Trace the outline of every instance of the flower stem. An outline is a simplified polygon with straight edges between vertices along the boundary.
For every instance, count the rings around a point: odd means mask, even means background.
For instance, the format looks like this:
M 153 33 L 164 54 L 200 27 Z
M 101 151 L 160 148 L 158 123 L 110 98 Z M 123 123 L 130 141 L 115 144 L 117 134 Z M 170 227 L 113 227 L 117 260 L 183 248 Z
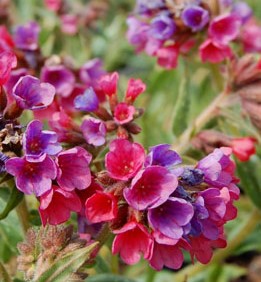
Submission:
M 7 271 L 2 263 L 0 261 L 0 281 L 6 282 L 10 282 L 12 281 Z
M 175 150 L 181 154 L 187 151 L 190 146 L 190 142 L 193 136 L 201 130 L 207 122 L 208 122 L 217 115 L 218 115 L 219 111 L 220 108 L 227 97 L 227 93 L 228 92 L 224 91 L 215 98 L 212 102 L 196 119 L 194 123 L 185 130 L 182 134 L 172 146 L 172 149 Z
M 254 209 L 250 215 L 246 222 L 230 240 L 227 247 L 225 249 L 219 250 L 215 252 L 211 261 L 212 265 L 213 263 L 217 263 L 219 264 L 232 254 L 232 251 L 244 241 L 251 233 L 256 227 L 259 222 L 260 224 L 261 218 L 261 213 L 258 209 Z M 176 274 L 173 281 L 178 282 L 183 282 L 188 280 L 185 280 L 205 270 L 208 266 L 209 265 L 205 265 L 198 263 L 194 264 L 196 265 L 191 265 L 183 269 Z
M 30 226 L 29 219 L 29 214 L 27 206 L 25 199 L 26 198 L 23 198 L 19 205 L 16 208 L 16 212 L 23 229 L 24 233 L 25 235 Z

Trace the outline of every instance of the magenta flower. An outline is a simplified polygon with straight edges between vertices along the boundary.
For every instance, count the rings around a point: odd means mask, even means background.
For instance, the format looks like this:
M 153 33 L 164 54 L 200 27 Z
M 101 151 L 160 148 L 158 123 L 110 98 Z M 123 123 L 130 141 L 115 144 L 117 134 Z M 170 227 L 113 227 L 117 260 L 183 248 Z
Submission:
M 128 102 L 133 103 L 139 95 L 145 91 L 146 89 L 146 85 L 140 79 L 136 79 L 130 78 L 128 82 L 127 90 L 125 98 L 126 102 Z
M 184 233 L 183 228 L 189 223 L 192 218 L 194 213 L 193 206 L 185 200 L 178 198 L 170 197 L 167 201 L 157 208 L 149 209 L 148 214 L 148 219 L 150 224 L 154 230 L 158 230 L 164 235 L 173 239 L 180 239 Z
M 14 99 L 13 94 L 12 96 L 13 88 L 20 78 L 28 74 L 28 70 L 24 68 L 20 68 L 22 69 L 16 69 L 11 71 L 10 74 L 9 78 L 5 84 L 4 87 L 8 95 L 8 99 L 11 101 L 15 100 Z
M 116 95 L 117 89 L 117 87 L 119 76 L 117 72 L 115 72 L 111 74 L 107 74 L 101 77 L 99 82 L 102 89 L 104 93 L 110 96 Z
M 16 57 L 12 52 L 8 51 L 5 51 L 0 53 L 0 86 L 1 86 L 7 82 L 10 76 L 11 70 L 11 69 L 16 67 L 17 63 L 17 61 Z
M 13 95 L 16 101 L 20 108 L 25 109 L 29 109 L 33 110 L 45 108 L 52 103 L 54 98 L 55 92 L 55 88 L 51 84 L 47 83 L 41 83 L 39 79 L 29 75 L 20 78 L 16 84 L 13 89 Z
M 71 93 L 74 87 L 75 81 L 75 77 L 71 70 L 62 65 L 54 65 L 52 66 L 46 66 L 42 68 L 41 73 L 41 79 L 42 81 L 47 82 L 51 84 L 55 87 L 56 91 L 57 94 L 63 97 L 68 97 Z
M 261 52 L 261 29 L 260 25 L 253 20 L 249 20 L 248 22 L 243 25 L 241 37 L 245 53 L 246 52 Z
M 117 234 L 113 241 L 112 250 L 113 254 L 119 253 L 123 261 L 128 264 L 132 265 L 136 263 L 140 260 L 141 254 L 143 254 L 144 258 L 148 260 L 152 257 L 153 244 L 153 240 L 151 236 L 145 228 L 144 226 L 134 221 L 126 223 L 120 230 L 114 230 L 113 233 Z
M 123 102 L 119 103 L 118 103 L 114 110 L 114 120 L 119 124 L 125 124 L 133 120 L 135 112 L 135 107 L 131 105 L 129 105 Z
M 69 192 L 62 189 L 57 186 L 53 185 L 52 188 L 40 197 L 40 204 L 39 211 L 42 223 L 45 226 L 47 223 L 53 225 L 57 225 L 62 223 L 66 221 L 70 218 L 70 214 L 72 211 L 76 212 L 80 212 L 81 208 L 81 202 L 80 200 L 74 191 Z
M 192 5 L 188 5 L 183 11 L 181 15 L 181 17 L 185 25 L 191 28 L 193 32 L 196 32 L 202 30 L 206 25 L 209 21 L 209 12 L 201 7 L 200 6 Z
M 60 16 L 61 26 L 61 31 L 66 34 L 71 35 L 75 35 L 78 31 L 78 19 L 77 15 L 71 14 L 64 14 Z
M 74 105 L 77 110 L 92 112 L 98 109 L 99 105 L 99 101 L 97 96 L 92 87 L 91 87 L 87 89 L 86 89 L 82 95 L 77 96 L 74 100 Z
M 7 29 L 4 25 L 0 25 L 0 53 L 6 51 L 11 51 L 11 50 L 15 45 L 12 37 L 9 33 Z
M 183 254 L 179 246 L 177 245 L 168 245 L 160 244 L 156 242 L 154 242 L 153 254 L 150 260 L 149 261 L 151 267 L 158 271 L 159 271 L 165 266 L 172 269 L 178 269 L 182 266 L 183 262 L 184 259 Z
M 57 133 L 50 131 L 43 131 L 43 125 L 39 120 L 34 120 L 29 123 L 25 132 L 23 136 L 23 148 L 25 152 L 26 159 L 31 162 L 38 162 L 43 160 L 46 156 L 46 154 L 51 155 L 55 155 L 61 151 L 62 149 L 61 145 L 57 142 Z
M 132 143 L 127 140 L 123 139 L 116 139 L 110 143 L 110 151 L 106 154 L 105 161 L 105 165 L 108 172 L 111 177 L 118 180 L 127 180 L 131 178 L 136 175 L 136 173 L 140 170 L 143 165 L 145 158 L 145 152 L 143 148 L 140 144 L 136 143 Z
M 86 62 L 80 69 L 79 74 L 81 82 L 87 85 L 88 86 L 93 86 L 93 83 L 97 84 L 97 82 L 102 76 L 106 74 L 106 73 L 103 68 L 103 64 L 101 60 L 97 58 L 96 58 Z
M 44 0 L 44 3 L 47 8 L 52 11 L 57 12 L 61 7 L 62 5 L 62 1 L 64 0 Z
M 166 40 L 168 39 L 175 33 L 176 29 L 176 25 L 174 21 L 169 15 L 164 12 L 163 12 L 154 17 L 150 24 L 150 28 L 149 32 L 151 36 L 155 37 L 157 39 L 162 40 Z
M 38 40 L 40 29 L 39 25 L 35 22 L 29 22 L 29 23 L 17 27 L 15 31 L 14 37 L 15 45 L 20 49 L 26 50 L 33 51 L 38 49 Z
M 232 57 L 232 52 L 231 48 L 227 45 L 223 45 L 209 38 L 210 39 L 208 39 L 200 45 L 199 52 L 200 50 L 200 56 L 202 61 L 205 62 L 207 61 L 211 63 L 217 63 L 221 62 L 225 59 Z
M 70 191 L 74 190 L 75 188 L 81 190 L 87 188 L 91 183 L 91 175 L 89 165 L 91 161 L 92 157 L 86 150 L 80 147 L 74 147 L 74 148 L 64 151 L 58 154 L 56 161 L 58 167 L 57 178 L 57 182 L 61 188 L 65 190 Z
M 153 208 L 157 207 L 166 201 L 176 188 L 178 184 L 178 179 L 165 168 L 158 166 L 150 166 L 152 167 L 147 167 L 144 171 L 140 171 L 133 179 L 130 188 L 124 188 L 124 196 L 127 202 L 134 208 L 138 210 L 144 210 L 148 208 Z
M 40 162 L 28 162 L 25 157 L 20 158 L 16 157 L 9 159 L 6 163 L 6 171 L 15 177 L 16 187 L 21 191 L 26 194 L 30 194 L 34 193 L 36 196 L 40 196 L 46 192 L 51 189 L 52 181 L 56 178 L 57 170 L 54 161 L 50 157 L 46 156 L 44 160 Z
M 96 223 L 109 221 L 115 219 L 117 215 L 118 209 L 117 204 L 117 200 L 113 194 L 97 191 L 94 195 L 87 199 L 87 200 L 85 204 L 85 214 L 88 221 L 92 223 Z
M 89 118 L 84 119 L 81 126 L 81 129 L 83 133 L 83 135 L 88 144 L 94 145 L 95 146 L 99 146 L 103 145 L 106 141 L 106 127 L 103 121 L 91 117 L 87 117 Z
M 178 62 L 179 48 L 176 44 L 174 45 L 169 46 L 165 47 L 162 47 L 158 49 L 156 55 L 158 59 L 158 64 L 163 67 L 167 69 L 172 69 L 176 67 Z
M 231 41 L 235 39 L 239 34 L 241 22 L 240 21 L 235 15 L 231 14 L 223 14 L 219 16 L 215 18 L 214 18 L 210 24 L 208 32 L 210 37 L 216 42 L 220 44 L 226 45 Z

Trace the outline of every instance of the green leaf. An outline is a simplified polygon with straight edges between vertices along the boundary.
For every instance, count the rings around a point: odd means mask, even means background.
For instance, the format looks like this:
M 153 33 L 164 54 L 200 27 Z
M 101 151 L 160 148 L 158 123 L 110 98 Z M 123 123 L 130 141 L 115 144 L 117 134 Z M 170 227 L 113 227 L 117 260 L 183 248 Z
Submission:
M 132 280 L 128 278 L 122 276 L 110 274 L 100 274 L 98 275 L 92 276 L 87 278 L 85 281 L 88 282 L 135 282 L 135 280 Z
M 0 281 L 5 282 L 12 282 L 11 278 L 10 277 L 3 264 L 0 262 Z
M 84 248 L 80 249 L 79 249 L 68 254 L 52 264 L 48 270 L 47 270 L 39 276 L 35 277 L 33 281 L 34 282 L 61 282 L 68 281 L 68 280 L 72 274 L 73 273 L 77 271 L 85 262 L 85 261 L 89 259 L 91 253 L 97 245 L 98 243 L 96 242 Z
M 10 212 L 11 211 L 20 203 L 23 198 L 24 194 L 21 192 L 15 187 L 13 187 L 10 195 L 6 205 L 3 210 L 0 214 L 0 220 L 1 220 L 7 217 Z
M 190 97 L 189 92 L 187 85 L 187 80 L 186 76 L 184 76 L 180 84 L 178 95 L 176 103 L 174 107 L 173 118 L 173 125 L 172 123 L 173 133 L 177 136 L 179 136 L 187 127 L 187 122 L 189 114 Z
M 261 161 L 258 157 L 253 156 L 249 162 L 245 162 L 243 163 L 237 162 L 237 172 L 240 179 L 240 183 L 243 189 L 257 207 L 261 209 L 261 182 L 260 175 L 261 165 Z

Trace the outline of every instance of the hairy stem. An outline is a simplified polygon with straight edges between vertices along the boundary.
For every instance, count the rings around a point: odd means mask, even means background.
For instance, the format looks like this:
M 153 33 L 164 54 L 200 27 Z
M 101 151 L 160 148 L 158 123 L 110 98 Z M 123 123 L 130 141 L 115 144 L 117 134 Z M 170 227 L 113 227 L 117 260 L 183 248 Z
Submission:
M 261 214 L 259 210 L 255 209 L 254 209 L 252 213 L 250 215 L 245 224 L 243 224 L 236 234 L 229 240 L 228 245 L 225 249 L 219 250 L 215 252 L 211 261 L 212 264 L 216 263 L 220 263 L 223 261 L 232 254 L 232 251 L 244 241 L 251 233 L 256 227 L 259 222 L 260 224 L 261 218 Z M 198 263 L 194 264 L 196 265 L 191 265 L 178 272 L 174 277 L 173 281 L 178 282 L 183 282 L 188 280 L 185 280 L 205 270 L 208 266 L 209 265 L 205 265 Z

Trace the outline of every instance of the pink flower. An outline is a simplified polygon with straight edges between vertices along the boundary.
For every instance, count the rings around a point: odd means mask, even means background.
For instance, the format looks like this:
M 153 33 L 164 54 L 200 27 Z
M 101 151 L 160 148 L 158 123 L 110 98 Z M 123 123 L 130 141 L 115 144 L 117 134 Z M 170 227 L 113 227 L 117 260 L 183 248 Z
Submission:
M 39 211 L 42 223 L 44 226 L 48 223 L 54 225 L 60 224 L 68 220 L 70 216 L 71 211 L 80 212 L 81 208 L 81 202 L 80 200 L 74 191 L 69 192 L 62 189 L 57 186 L 52 186 L 52 189 L 47 192 L 40 197 L 40 204 Z
M 62 4 L 62 0 L 44 0 L 44 3 L 48 9 L 56 12 L 60 9 Z
M 144 210 L 148 208 L 153 208 L 157 207 L 166 201 L 176 188 L 178 184 L 177 178 L 172 174 L 166 168 L 158 166 L 152 166 L 148 167 L 143 171 L 138 172 L 134 179 L 132 180 L 131 187 L 124 189 L 124 196 L 128 203 L 134 208 L 138 210 Z
M 57 181 L 61 188 L 67 191 L 71 191 L 76 188 L 81 190 L 86 188 L 90 185 L 91 181 L 91 175 L 89 166 L 92 156 L 84 149 L 80 147 L 76 147 L 71 149 L 64 151 L 58 154 L 56 161 L 58 168 Z
M 64 14 L 63 16 L 62 14 L 60 18 L 61 22 L 61 28 L 62 32 L 63 32 L 69 35 L 75 35 L 77 33 L 78 29 L 78 17 L 76 15 L 70 14 Z
M 109 221 L 115 219 L 117 215 L 118 209 L 117 204 L 117 200 L 113 194 L 97 191 L 94 195 L 87 199 L 86 204 L 85 202 L 86 211 L 85 209 L 86 218 L 92 223 L 96 223 L 100 222 Z
M 153 240 L 151 236 L 145 228 L 144 226 L 134 221 L 126 223 L 120 230 L 114 230 L 114 233 L 117 234 L 113 242 L 112 249 L 113 254 L 119 253 L 123 261 L 128 264 L 132 265 L 136 263 L 140 260 L 141 254 L 143 254 L 144 258 L 148 260 L 152 257 L 153 244 Z
M 144 162 L 145 158 L 145 152 L 143 148 L 140 144 L 136 143 L 131 143 L 130 141 L 123 139 L 117 139 L 112 141 L 110 145 L 110 150 L 107 154 L 105 158 L 105 164 L 109 174 L 113 178 L 119 180 L 127 180 L 133 177 L 141 168 Z
M 224 45 L 226 45 L 231 41 L 235 39 L 239 34 L 241 22 L 239 18 L 236 16 L 232 14 L 223 14 L 213 19 L 209 27 L 208 31 L 209 35 L 213 40 L 214 41 Z
M 261 52 L 261 26 L 257 24 L 254 20 L 250 20 L 248 21 L 243 26 L 241 35 L 241 39 L 244 47 L 244 51 L 249 52 Z
M 115 73 L 105 75 L 101 77 L 100 81 L 100 85 L 104 93 L 108 95 L 108 96 L 112 96 L 116 94 L 117 90 L 117 85 L 119 77 L 118 73 L 117 72 L 113 72 Z
M 208 39 L 200 45 L 200 50 L 199 48 L 201 60 L 204 62 L 208 61 L 209 62 L 214 63 L 218 63 L 222 61 L 227 58 L 230 58 L 232 55 L 232 51 L 229 46 L 218 43 L 209 38 L 210 39 Z
M 9 78 L 11 71 L 11 69 L 16 67 L 17 63 L 17 61 L 16 57 L 12 52 L 8 51 L 5 51 L 0 53 L 0 86 L 1 86 L 6 83 Z
M 179 49 L 177 45 L 171 45 L 171 46 L 159 48 L 156 54 L 156 55 L 158 59 L 158 64 L 163 67 L 167 69 L 171 69 L 176 68 L 178 61 Z
M 145 91 L 146 89 L 146 85 L 140 79 L 136 79 L 131 78 L 128 82 L 127 90 L 125 99 L 127 103 L 128 102 L 133 103 L 139 95 Z
M 252 155 L 254 155 L 256 151 L 255 147 L 256 139 L 249 137 L 246 137 L 242 138 L 236 138 L 232 139 L 231 143 L 231 147 L 234 154 L 240 161 L 245 162 L 243 161 L 248 161 Z
M 127 103 L 121 102 L 123 103 L 118 103 L 114 110 L 114 120 L 119 124 L 125 124 L 133 120 L 133 117 L 135 113 L 135 107 L 131 105 L 125 104 Z
M 7 29 L 4 25 L 1 25 L 0 28 L 0 53 L 6 51 L 10 51 L 15 45 L 13 40 Z

